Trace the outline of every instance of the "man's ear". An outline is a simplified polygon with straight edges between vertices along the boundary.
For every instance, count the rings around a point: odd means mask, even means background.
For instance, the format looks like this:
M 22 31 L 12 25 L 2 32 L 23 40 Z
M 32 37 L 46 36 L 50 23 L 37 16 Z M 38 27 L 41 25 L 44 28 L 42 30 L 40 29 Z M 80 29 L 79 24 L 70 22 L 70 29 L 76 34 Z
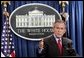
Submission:
M 64 32 L 65 34 L 66 32 L 66 28 Z
M 66 32 L 66 28 L 64 31 L 64 35 Z
M 64 31 L 64 35 L 62 36 L 66 37 L 66 28 Z
M 52 32 L 54 32 L 54 27 L 52 27 Z

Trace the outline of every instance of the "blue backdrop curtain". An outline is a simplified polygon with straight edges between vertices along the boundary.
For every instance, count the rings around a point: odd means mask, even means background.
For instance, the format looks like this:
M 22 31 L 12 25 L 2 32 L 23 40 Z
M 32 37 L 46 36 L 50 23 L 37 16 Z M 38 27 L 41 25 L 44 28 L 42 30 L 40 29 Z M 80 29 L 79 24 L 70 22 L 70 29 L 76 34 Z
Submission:
M 69 1 L 69 5 L 66 6 L 66 12 L 68 12 L 69 16 L 69 18 L 67 22 L 67 38 L 68 36 L 71 40 L 72 38 L 73 43 L 73 47 L 80 56 L 83 56 L 83 47 L 81 46 L 83 46 L 82 42 L 83 40 L 82 36 L 83 26 L 83 2 L 81 1 Z M 23 39 L 19 37 L 13 33 L 11 34 L 13 34 L 13 38 L 15 46 L 16 57 L 36 57 L 37 53 L 36 55 L 36 50 L 38 47 L 38 42 L 40 41 L 32 41 Z M 56 9 L 59 13 L 62 12 L 58 1 L 10 1 L 11 5 L 10 6 L 9 4 L 7 9 L 10 14 L 11 14 L 13 10 L 14 10 L 18 7 L 25 4 L 34 3 L 41 3 L 46 4 Z M 5 20 L 4 21 L 4 17 L 5 16 L 1 15 L 2 17 L 1 25 L 2 24 L 1 26 L 2 26 Z M 3 10 L 3 5 L 1 8 L 2 12 Z M 2 27 L 1 28 L 1 30 L 3 30 Z

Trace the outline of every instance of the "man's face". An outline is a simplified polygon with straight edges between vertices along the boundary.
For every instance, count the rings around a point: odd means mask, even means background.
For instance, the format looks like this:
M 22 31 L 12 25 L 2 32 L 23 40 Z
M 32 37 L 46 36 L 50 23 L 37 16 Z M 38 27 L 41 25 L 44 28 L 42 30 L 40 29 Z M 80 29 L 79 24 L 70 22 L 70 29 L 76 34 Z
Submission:
M 65 24 L 63 23 L 56 23 L 54 26 L 53 31 L 57 38 L 58 37 L 62 37 L 63 35 L 66 31 Z

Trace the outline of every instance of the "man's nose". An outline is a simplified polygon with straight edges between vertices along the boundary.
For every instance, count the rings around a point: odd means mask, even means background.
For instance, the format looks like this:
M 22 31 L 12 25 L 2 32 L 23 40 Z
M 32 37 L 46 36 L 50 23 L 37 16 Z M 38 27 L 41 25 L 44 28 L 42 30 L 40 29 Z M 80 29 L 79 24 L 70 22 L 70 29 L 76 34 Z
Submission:
M 61 32 L 61 29 L 59 29 L 58 32 Z

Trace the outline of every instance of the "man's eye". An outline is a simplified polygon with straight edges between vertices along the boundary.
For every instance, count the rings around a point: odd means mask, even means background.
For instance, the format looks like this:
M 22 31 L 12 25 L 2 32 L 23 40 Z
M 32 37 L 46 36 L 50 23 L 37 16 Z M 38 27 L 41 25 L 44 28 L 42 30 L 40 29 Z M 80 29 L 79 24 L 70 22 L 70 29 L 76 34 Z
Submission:
M 55 27 L 58 29 L 59 29 L 59 27 Z
M 63 29 L 62 27 L 61 29 Z

